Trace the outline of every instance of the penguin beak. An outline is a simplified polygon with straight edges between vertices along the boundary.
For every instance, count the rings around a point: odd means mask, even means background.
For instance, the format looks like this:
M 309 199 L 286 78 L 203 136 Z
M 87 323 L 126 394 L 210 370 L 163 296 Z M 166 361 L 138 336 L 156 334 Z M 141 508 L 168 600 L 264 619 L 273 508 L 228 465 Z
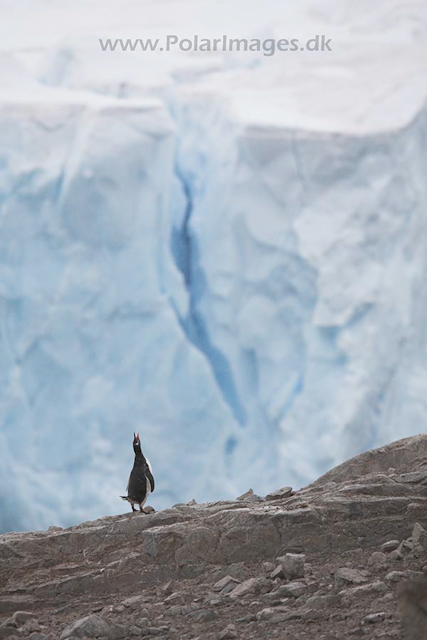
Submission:
M 138 442 L 139 443 L 140 443 L 140 439 L 139 432 L 136 437 L 136 438 Z

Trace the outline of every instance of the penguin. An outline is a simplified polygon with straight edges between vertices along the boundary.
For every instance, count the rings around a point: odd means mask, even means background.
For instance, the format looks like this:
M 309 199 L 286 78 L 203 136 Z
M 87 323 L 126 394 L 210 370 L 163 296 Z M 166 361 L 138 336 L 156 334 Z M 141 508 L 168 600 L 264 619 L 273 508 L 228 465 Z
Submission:
M 128 496 L 119 496 L 124 500 L 128 501 L 131 505 L 133 513 L 137 511 L 134 505 L 139 505 L 140 511 L 144 513 L 143 507 L 150 493 L 154 491 L 155 485 L 150 464 L 142 453 L 139 432 L 136 436 L 134 432 L 133 448 L 135 453 L 134 464 L 129 479 L 127 489 Z

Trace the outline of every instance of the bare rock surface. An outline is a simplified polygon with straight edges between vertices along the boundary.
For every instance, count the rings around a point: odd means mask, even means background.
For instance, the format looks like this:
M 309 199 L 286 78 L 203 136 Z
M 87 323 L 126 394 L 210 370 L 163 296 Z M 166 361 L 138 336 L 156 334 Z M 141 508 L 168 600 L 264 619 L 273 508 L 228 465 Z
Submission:
M 418 638 L 414 627 L 427 624 L 425 577 L 427 566 L 427 435 L 406 439 L 357 457 L 325 475 L 313 485 L 295 492 L 284 490 L 272 493 L 274 499 L 254 498 L 250 491 L 238 500 L 205 504 L 181 504 L 159 513 L 131 513 L 83 523 L 65 530 L 54 526 L 45 532 L 13 533 L 0 536 L 0 638 L 44 640 L 83 638 L 111 639 L 157 636 L 158 640 L 196 640 L 280 638 L 286 640 L 316 638 L 320 640 L 363 638 Z

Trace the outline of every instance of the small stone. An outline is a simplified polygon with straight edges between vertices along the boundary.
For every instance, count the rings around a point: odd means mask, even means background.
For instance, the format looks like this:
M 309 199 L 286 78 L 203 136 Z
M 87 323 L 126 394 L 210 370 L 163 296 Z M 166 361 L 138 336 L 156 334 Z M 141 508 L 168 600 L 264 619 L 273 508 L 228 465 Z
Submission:
M 21 629 L 21 633 L 30 635 L 33 632 L 37 632 L 41 631 L 41 627 L 40 625 L 36 619 L 30 619 L 25 623 Z
M 249 614 L 245 616 L 237 619 L 236 622 L 236 623 L 241 624 L 249 623 L 251 622 L 255 622 L 256 620 L 257 619 L 255 614 Z
M 146 629 L 144 628 L 148 628 L 149 624 L 149 622 L 148 618 L 144 617 L 143 618 L 139 618 L 136 622 L 136 625 L 141 628 Z
M 347 601 L 367 594 L 378 593 L 385 593 L 387 590 L 387 586 L 383 581 L 378 581 L 369 584 L 365 584 L 360 586 L 345 589 L 338 594 L 343 600 Z
M 404 555 L 408 553 L 412 550 L 413 550 L 414 546 L 413 542 L 411 540 L 407 539 L 408 540 L 403 540 L 400 544 L 397 550 L 398 551 L 402 554 Z
M 232 623 L 227 625 L 219 634 L 219 640 L 231 640 L 237 638 L 237 633 L 236 626 Z
M 287 498 L 293 495 L 293 491 L 292 487 L 288 486 L 282 488 L 272 492 L 266 495 L 266 500 L 268 501 L 272 501 Z
M 277 560 L 281 565 L 283 569 L 286 579 L 293 580 L 299 578 L 303 578 L 305 574 L 305 554 L 298 554 L 288 553 L 284 556 L 278 557 Z
M 149 515 L 155 513 L 155 509 L 150 505 L 144 507 L 144 513 Z
M 240 582 L 236 579 L 229 575 L 227 575 L 213 585 L 212 590 L 216 592 L 220 592 L 227 593 L 233 590 Z
M 154 636 L 158 636 L 163 634 L 169 630 L 169 627 L 165 626 L 160 626 L 162 627 L 148 627 L 148 629 L 147 630 L 150 635 Z
M 142 595 L 138 596 L 133 596 L 128 598 L 123 601 L 122 601 L 121 605 L 127 608 L 139 608 L 141 605 L 146 604 L 146 596 Z M 114 611 L 118 611 L 118 607 L 116 607 Z
M 381 545 L 381 549 L 382 551 L 387 553 L 393 551 L 399 547 L 400 541 L 398 540 L 391 540 L 386 542 Z
M 45 634 L 38 632 L 33 632 L 29 637 L 30 640 L 48 640 L 47 636 Z
M 173 591 L 173 584 L 172 580 L 170 580 L 164 584 L 160 589 L 161 593 L 166 596 L 171 594 Z
M 360 637 L 365 635 L 366 633 L 363 627 L 357 627 L 350 630 L 350 635 L 353 636 Z
M 280 594 L 286 597 L 298 598 L 306 593 L 307 593 L 307 585 L 301 582 L 290 582 L 280 588 Z
M 262 573 L 267 574 L 267 575 L 272 573 L 273 572 L 275 568 L 275 564 L 271 562 L 267 561 L 266 561 L 262 563 L 261 568 Z
M 368 566 L 374 566 L 379 567 L 384 566 L 387 562 L 387 556 L 385 553 L 381 552 L 373 552 L 369 558 L 368 561 Z
M 388 615 L 384 612 L 380 612 L 382 613 L 376 613 L 367 615 L 363 620 L 363 623 L 372 624 L 378 623 L 379 622 L 384 621 L 387 616 Z
M 274 580 L 279 578 L 280 579 L 285 579 L 285 574 L 282 565 L 278 565 L 272 572 L 270 575 L 270 578 Z
M 230 594 L 230 598 L 239 598 L 243 597 L 247 595 L 258 594 L 261 590 L 261 586 L 259 581 L 255 578 L 252 578 L 245 581 L 239 585 L 235 588 L 233 590 Z
M 390 582 L 399 582 L 405 578 L 408 578 L 408 574 L 404 571 L 389 571 L 391 572 L 386 575 L 385 579 L 389 581 Z
M 12 616 L 11 620 L 18 625 L 19 625 L 23 624 L 29 620 L 34 619 L 38 616 L 33 612 L 23 611 L 16 611 Z
M 58 532 L 63 531 L 63 528 L 60 526 L 51 526 L 48 528 L 48 532 Z
M 335 587 L 336 591 L 340 591 L 344 587 L 350 584 L 361 584 L 367 582 L 366 572 L 363 572 L 358 570 L 345 567 L 337 569 L 335 576 Z
M 217 618 L 218 614 L 214 610 L 208 609 L 199 609 L 188 614 L 187 614 L 190 618 L 195 620 L 197 622 L 209 622 Z
M 388 557 L 388 561 L 391 562 L 397 562 L 403 560 L 403 554 L 397 549 L 396 549 L 389 553 Z
M 110 634 L 110 626 L 101 618 L 95 615 L 91 615 L 84 618 L 80 619 L 69 625 L 63 630 L 60 636 L 60 640 L 65 640 L 72 637 L 81 638 L 95 638 L 100 636 L 104 636 L 108 637 Z
M 314 595 L 307 599 L 306 606 L 310 608 L 319 609 L 323 609 L 339 604 L 340 600 L 340 595 Z
M 236 498 L 236 501 L 253 502 L 263 502 L 264 500 L 263 498 L 255 494 L 254 493 L 252 489 L 249 489 L 249 490 L 240 496 Z
M 256 614 L 256 620 L 261 621 L 269 621 L 273 623 L 283 622 L 288 619 L 289 612 L 289 608 L 285 607 L 277 606 L 279 607 L 268 607 L 263 609 Z
M 412 541 L 414 545 L 414 546 L 421 545 L 427 545 L 427 531 L 418 523 L 417 522 L 414 526 L 412 533 Z
M 173 593 L 164 600 L 165 604 L 170 605 L 174 605 L 178 604 L 182 605 L 188 603 L 192 598 L 191 594 L 186 593 L 186 592 L 179 591 Z

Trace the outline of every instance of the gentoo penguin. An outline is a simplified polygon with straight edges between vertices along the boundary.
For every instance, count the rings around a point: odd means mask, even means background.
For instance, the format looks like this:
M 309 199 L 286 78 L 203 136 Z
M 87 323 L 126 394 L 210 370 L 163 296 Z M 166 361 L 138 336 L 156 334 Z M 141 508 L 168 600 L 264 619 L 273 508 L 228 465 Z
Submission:
M 134 434 L 133 447 L 135 454 L 135 458 L 133 468 L 130 475 L 127 488 L 128 496 L 119 496 L 131 504 L 133 513 L 137 511 L 134 507 L 135 504 L 139 505 L 140 511 L 143 512 L 143 507 L 150 493 L 154 491 L 155 485 L 150 465 L 148 461 L 142 453 L 139 434 Z

